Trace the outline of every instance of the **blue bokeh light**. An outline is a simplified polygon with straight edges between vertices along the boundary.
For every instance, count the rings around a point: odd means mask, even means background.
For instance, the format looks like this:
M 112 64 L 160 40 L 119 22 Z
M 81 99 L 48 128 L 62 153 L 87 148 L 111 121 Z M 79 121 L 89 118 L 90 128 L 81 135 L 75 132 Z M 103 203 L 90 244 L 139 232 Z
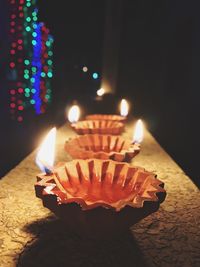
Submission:
M 98 75 L 99 77 L 98 73 L 94 72 L 92 75 L 93 79 L 98 79 Z

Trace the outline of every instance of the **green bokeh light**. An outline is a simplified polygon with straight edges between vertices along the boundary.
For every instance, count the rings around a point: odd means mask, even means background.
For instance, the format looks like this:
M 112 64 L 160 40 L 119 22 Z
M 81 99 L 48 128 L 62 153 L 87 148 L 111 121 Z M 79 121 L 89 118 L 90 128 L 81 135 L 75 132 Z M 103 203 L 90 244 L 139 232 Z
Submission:
M 32 40 L 32 44 L 35 46 L 37 44 L 36 40 Z
M 47 75 L 50 79 L 53 75 L 52 72 L 48 72 Z
M 53 54 L 52 50 L 51 52 L 50 50 L 48 53 L 49 56 L 52 56 Z
M 47 61 L 48 65 L 52 65 L 53 61 L 52 63 L 52 60 L 49 60 Z
M 30 63 L 31 62 L 27 59 L 25 60 L 24 61 L 25 65 L 29 65 Z
M 34 74 L 37 70 L 37 68 L 36 67 L 32 67 L 31 69 L 33 73 L 34 71 Z
M 32 29 L 28 26 L 26 28 L 27 33 L 28 32 Z
M 27 74 L 25 74 L 24 77 L 25 79 L 29 79 L 29 75 Z
M 51 44 L 50 41 L 46 41 L 46 45 L 48 48 Z
M 41 77 L 45 77 L 47 75 L 43 72 L 41 72 Z

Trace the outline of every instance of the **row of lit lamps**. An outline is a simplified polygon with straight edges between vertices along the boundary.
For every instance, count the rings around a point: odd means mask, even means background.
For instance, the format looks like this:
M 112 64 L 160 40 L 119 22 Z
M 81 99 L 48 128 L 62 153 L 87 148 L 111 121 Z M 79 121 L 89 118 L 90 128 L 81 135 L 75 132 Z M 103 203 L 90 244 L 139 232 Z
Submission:
M 74 123 L 78 121 L 80 117 L 81 114 L 79 106 L 75 104 L 71 106 L 68 112 L 68 120 L 72 123 Z M 129 111 L 129 107 L 128 103 L 126 99 L 122 99 L 120 103 L 120 115 L 124 117 L 126 117 L 127 116 Z
M 54 128 L 50 130 L 39 149 L 36 159 L 36 162 L 39 167 L 42 171 L 51 170 L 53 170 L 55 153 L 56 132 L 56 128 L 54 126 Z M 141 119 L 139 119 L 136 123 L 134 128 L 133 135 L 132 143 L 136 143 L 140 144 L 142 142 L 144 133 L 144 129 L 143 123 Z M 81 114 L 80 109 L 78 105 L 72 105 L 69 109 L 67 114 L 68 120 L 70 123 L 74 123 L 78 121 L 80 117 Z M 123 98 L 120 102 L 120 115 L 125 117 L 127 116 L 129 111 L 129 107 L 128 102 L 124 99 Z

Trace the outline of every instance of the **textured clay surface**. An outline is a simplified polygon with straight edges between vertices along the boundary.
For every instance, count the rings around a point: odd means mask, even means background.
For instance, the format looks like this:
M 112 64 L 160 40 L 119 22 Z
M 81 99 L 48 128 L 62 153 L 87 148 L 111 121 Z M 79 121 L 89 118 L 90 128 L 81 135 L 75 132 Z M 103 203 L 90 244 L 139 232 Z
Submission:
M 125 139 L 121 136 L 108 135 L 96 134 L 84 134 L 86 135 L 81 135 L 72 139 L 68 139 L 65 143 L 65 150 L 72 158 L 77 159 L 88 159 L 92 158 L 105 159 L 109 159 L 117 161 L 121 161 L 130 162 L 132 158 L 138 154 L 140 150 L 140 144 L 135 143 L 133 144 L 131 140 Z
M 199 203 L 200 199 L 199 190 L 177 165 L 157 143 L 149 133 L 145 131 L 145 139 L 142 145 L 140 154 L 133 160 L 132 164 L 143 167 L 149 171 L 153 171 L 165 184 L 167 196 L 157 212 L 150 215 L 132 227 L 131 232 L 111 240 L 97 240 L 82 238 L 70 232 L 48 209 L 43 207 L 41 200 L 35 196 L 34 185 L 39 171 L 35 163 L 35 151 L 26 158 L 0 181 L 0 267 L 35 267 L 94 266 L 130 266 L 189 267 L 195 267 L 200 266 L 199 250 L 200 246 L 200 212 Z M 63 148 L 66 139 L 75 135 L 70 127 L 64 126 L 58 131 L 57 142 L 57 162 L 70 160 Z M 133 122 L 127 128 L 123 136 L 131 138 L 132 134 Z

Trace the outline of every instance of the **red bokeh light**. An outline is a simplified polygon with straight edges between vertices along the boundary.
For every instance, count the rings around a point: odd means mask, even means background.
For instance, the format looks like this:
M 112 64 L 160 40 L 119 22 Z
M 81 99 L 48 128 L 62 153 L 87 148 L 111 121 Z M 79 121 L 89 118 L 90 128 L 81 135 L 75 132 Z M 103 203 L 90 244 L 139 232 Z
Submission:
M 18 116 L 17 120 L 19 121 L 17 122 L 22 122 L 23 121 L 23 117 L 22 116 Z
M 23 106 L 18 106 L 18 110 L 22 111 L 24 108 Z
M 15 108 L 16 106 L 16 104 L 15 103 L 11 103 L 10 106 L 11 108 Z
M 13 89 L 11 91 L 10 89 L 10 94 L 13 95 L 17 92 Z
M 18 39 L 17 43 L 18 41 L 18 44 L 22 44 L 23 40 L 22 42 L 22 39 Z
M 23 88 L 18 88 L 18 92 L 21 93 L 25 92 L 24 91 Z
M 10 65 L 11 68 L 14 68 L 15 67 L 15 63 L 13 62 L 11 62 Z
M 47 72 L 48 72 L 48 66 L 44 66 L 44 71 Z

